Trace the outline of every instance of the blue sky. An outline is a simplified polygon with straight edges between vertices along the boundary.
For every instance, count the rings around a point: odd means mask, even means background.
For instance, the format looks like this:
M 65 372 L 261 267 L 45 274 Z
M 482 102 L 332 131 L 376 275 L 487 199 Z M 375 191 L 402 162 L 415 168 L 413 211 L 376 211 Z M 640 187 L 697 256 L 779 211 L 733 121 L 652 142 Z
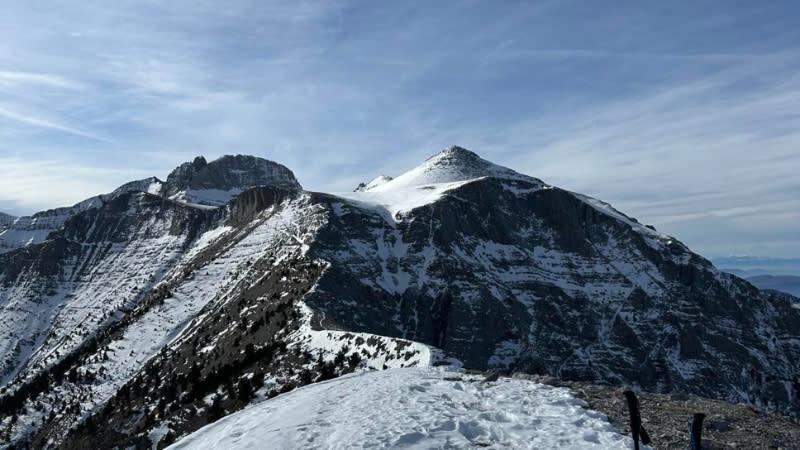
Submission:
M 449 144 L 465 146 L 494 161 L 568 189 L 598 197 L 676 237 L 706 256 L 738 254 L 780 257 L 800 257 L 800 27 L 795 26 L 800 8 L 795 2 L 769 1 L 492 2 L 176 1 L 81 1 L 69 2 L 4 2 L 0 13 L 0 210 L 18 214 L 69 204 L 137 178 L 153 175 L 163 178 L 175 166 L 201 153 L 210 159 L 235 152 L 259 155 L 290 166 L 306 188 L 329 191 L 346 190 L 381 173 L 397 175 Z

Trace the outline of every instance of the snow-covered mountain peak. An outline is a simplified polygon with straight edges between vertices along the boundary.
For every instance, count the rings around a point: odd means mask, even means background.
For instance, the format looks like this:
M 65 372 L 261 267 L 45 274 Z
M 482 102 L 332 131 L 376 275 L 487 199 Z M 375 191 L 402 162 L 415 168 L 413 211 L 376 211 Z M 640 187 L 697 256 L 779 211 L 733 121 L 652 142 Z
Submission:
M 429 158 L 418 166 L 397 177 L 392 180 L 373 187 L 368 191 L 388 191 L 415 186 L 422 186 L 432 184 L 462 182 L 484 177 L 493 177 L 534 182 L 540 183 L 540 181 L 528 176 L 520 174 L 508 168 L 493 163 L 482 158 L 473 152 L 458 146 L 450 146 Z
M 758 290 L 746 281 L 722 273 L 678 241 L 654 231 L 599 200 L 545 184 L 485 160 L 462 148 L 450 147 L 395 180 L 379 179 L 368 191 L 331 194 L 280 187 L 291 172 L 274 163 L 251 157 L 198 158 L 179 167 L 168 181 L 182 187 L 183 203 L 220 193 L 219 201 L 250 182 L 272 184 L 245 190 L 224 207 L 188 205 L 166 199 L 167 183 L 151 178 L 128 183 L 114 193 L 17 220 L 0 235 L 0 440 L 16 447 L 102 448 L 162 446 L 260 398 L 267 409 L 230 418 L 187 442 L 211 436 L 241 447 L 250 439 L 279 448 L 322 446 L 350 447 L 364 443 L 413 447 L 518 447 L 552 438 L 583 449 L 587 438 L 607 449 L 620 437 L 610 434 L 605 442 L 583 429 L 606 425 L 575 416 L 571 398 L 539 407 L 503 399 L 548 399 L 550 393 L 519 381 L 473 383 L 420 369 L 351 377 L 281 396 L 289 389 L 353 371 L 414 366 L 452 356 L 473 370 L 493 368 L 663 392 L 692 393 L 798 415 L 800 411 L 800 312 L 793 297 Z M 396 426 L 408 406 L 431 409 L 410 427 Z M 297 428 L 319 411 L 326 422 L 303 431 Z M 331 405 L 344 405 L 340 414 L 327 417 Z M 264 427 L 263 417 L 288 419 Z M 257 435 L 239 431 L 255 422 Z M 368 418 L 356 415 L 364 409 L 378 411 Z M 417 433 L 420 423 L 433 433 Z M 573 445 L 561 439 L 569 431 Z
M 541 180 L 525 175 L 483 159 L 475 153 L 458 146 L 451 146 L 430 157 L 421 164 L 397 177 L 380 176 L 367 183 L 363 183 L 350 193 L 339 193 L 338 196 L 354 200 L 362 206 L 376 209 L 391 222 L 400 220 L 399 214 L 437 201 L 446 193 L 473 181 L 489 177 L 512 181 L 531 183 L 539 187 L 544 184 Z
M 466 161 L 471 160 L 475 161 L 482 160 L 478 154 L 467 149 L 456 145 L 447 147 L 436 154 L 431 156 L 428 160 L 442 160 L 447 159 L 464 160 Z

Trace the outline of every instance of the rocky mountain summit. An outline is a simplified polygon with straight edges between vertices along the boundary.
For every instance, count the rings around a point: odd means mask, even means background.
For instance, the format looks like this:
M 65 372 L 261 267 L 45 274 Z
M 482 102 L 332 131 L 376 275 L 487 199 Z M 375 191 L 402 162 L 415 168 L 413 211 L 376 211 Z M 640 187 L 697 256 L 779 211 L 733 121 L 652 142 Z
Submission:
M 800 414 L 800 310 L 792 297 L 759 290 L 743 279 L 722 272 L 674 238 L 662 234 L 598 200 L 552 186 L 543 181 L 494 164 L 461 147 L 449 147 L 396 178 L 385 177 L 344 195 L 303 191 L 289 171 L 278 164 L 249 157 L 228 157 L 209 163 L 200 158 L 180 166 L 164 183 L 151 179 L 73 213 L 37 242 L 0 254 L 0 398 L 0 436 L 13 442 L 60 445 L 65 448 L 162 445 L 257 400 L 351 371 L 433 364 L 452 357 L 470 368 L 525 373 L 667 393 L 696 394 L 787 414 Z
M 276 186 L 293 189 L 302 189 L 290 170 L 279 164 L 258 157 L 243 155 L 227 155 L 209 163 L 201 156 L 179 166 L 168 176 L 160 194 L 167 197 L 205 205 L 220 206 L 247 188 L 264 185 Z

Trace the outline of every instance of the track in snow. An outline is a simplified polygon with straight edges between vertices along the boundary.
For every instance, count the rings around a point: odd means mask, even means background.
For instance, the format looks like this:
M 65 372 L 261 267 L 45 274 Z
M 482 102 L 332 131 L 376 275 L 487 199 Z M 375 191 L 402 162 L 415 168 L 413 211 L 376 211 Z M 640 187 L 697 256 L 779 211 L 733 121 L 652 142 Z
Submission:
M 572 396 L 568 390 L 517 379 L 501 379 L 495 383 L 484 383 L 479 378 L 440 368 L 408 368 L 358 374 L 304 387 L 233 414 L 201 429 L 173 445 L 170 449 L 215 449 L 267 448 L 286 449 L 309 448 L 343 449 L 358 448 L 445 448 L 456 449 L 482 447 L 495 448 L 546 448 L 615 449 L 632 448 L 632 440 L 614 430 L 603 414 L 584 409 L 582 401 Z

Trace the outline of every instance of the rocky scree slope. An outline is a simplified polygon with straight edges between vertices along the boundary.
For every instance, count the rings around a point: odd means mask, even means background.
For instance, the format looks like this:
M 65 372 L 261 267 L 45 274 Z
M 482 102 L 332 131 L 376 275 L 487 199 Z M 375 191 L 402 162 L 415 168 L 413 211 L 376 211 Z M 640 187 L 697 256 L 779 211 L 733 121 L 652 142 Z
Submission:
M 242 191 L 194 183 L 194 173 L 209 173 L 202 159 L 180 166 L 186 196 L 162 187 L 130 192 L 73 215 L 47 241 L 0 255 L 1 302 L 7 330 L 26 320 L 32 331 L 6 343 L 13 356 L 4 361 L 6 385 L 0 393 L 0 436 L 13 442 L 68 447 L 164 444 L 251 402 L 347 371 L 432 364 L 440 350 L 474 368 L 497 368 L 667 392 L 691 392 L 786 412 L 797 412 L 800 311 L 790 297 L 761 292 L 740 278 L 722 273 L 674 239 L 641 224 L 597 200 L 561 189 L 489 162 L 462 148 L 452 146 L 399 177 L 339 195 L 304 192 L 278 175 L 275 183 Z M 213 207 L 221 192 L 234 197 L 222 206 Z M 197 202 L 199 190 L 210 200 L 205 205 Z

